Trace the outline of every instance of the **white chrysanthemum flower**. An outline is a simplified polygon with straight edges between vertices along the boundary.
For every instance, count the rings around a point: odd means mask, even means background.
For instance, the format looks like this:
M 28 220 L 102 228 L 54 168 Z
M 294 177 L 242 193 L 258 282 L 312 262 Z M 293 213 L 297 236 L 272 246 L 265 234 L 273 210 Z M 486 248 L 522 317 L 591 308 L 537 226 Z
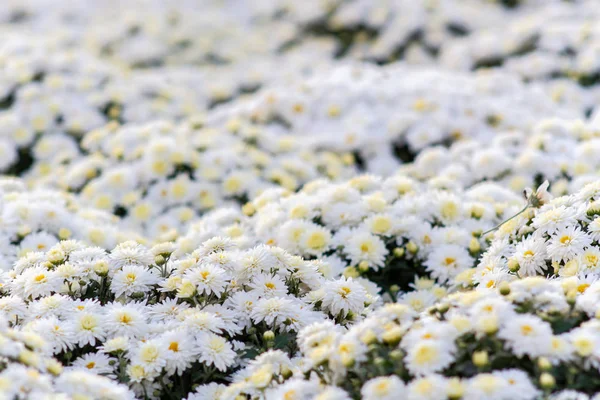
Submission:
M 104 375 L 111 376 L 114 371 L 114 367 L 110 363 L 112 359 L 104 354 L 98 353 L 92 353 L 90 354 L 86 354 L 79 358 L 74 361 L 72 365 L 72 369 L 80 369 L 95 373 L 100 375 Z
M 361 387 L 361 395 L 364 400 L 392 400 L 403 396 L 405 388 L 404 384 L 397 376 L 391 375 L 393 376 L 375 378 L 368 381 Z
M 19 277 L 17 278 L 17 282 L 21 283 L 22 281 L 23 288 L 22 288 L 24 296 L 28 297 L 37 298 L 41 296 L 48 295 L 59 291 L 62 285 L 62 279 L 55 271 L 50 271 L 44 267 L 35 267 L 27 270 Z
M 222 268 L 213 264 L 202 264 L 198 266 L 190 269 L 185 272 L 184 277 L 196 286 L 198 293 L 202 295 L 203 294 L 209 295 L 214 293 L 217 296 L 221 296 L 227 285 L 230 278 L 226 271 Z
M 524 276 L 529 276 L 541 274 L 546 267 L 546 248 L 544 240 L 539 238 L 530 237 L 517 244 L 515 248 L 513 256 L 519 266 L 519 275 Z
M 407 350 L 406 365 L 409 371 L 413 374 L 419 376 L 427 375 L 436 372 L 440 372 L 454 361 L 453 353 L 455 345 L 452 342 L 444 340 L 424 340 L 417 343 Z
M 524 315 L 516 315 L 508 320 L 499 330 L 498 336 L 506 341 L 508 347 L 519 357 L 526 355 L 532 357 L 537 357 L 548 354 L 551 344 L 552 334 L 552 330 L 549 324 L 534 316 Z
M 160 341 L 157 339 L 152 339 L 140 343 L 136 348 L 132 349 L 132 354 L 131 358 L 132 362 L 141 365 L 145 371 L 161 371 L 162 368 L 165 367 L 167 362 L 166 351 L 161 345 Z
M 330 311 L 332 315 L 336 316 L 341 313 L 345 316 L 348 312 L 359 313 L 364 309 L 366 298 L 367 300 L 366 291 L 361 285 L 350 278 L 348 279 L 344 278 L 334 281 L 328 282 L 324 288 L 325 292 L 322 302 L 322 306 Z
M 110 252 L 110 258 L 114 269 L 118 269 L 128 265 L 147 266 L 153 264 L 154 258 L 150 250 L 136 242 L 132 241 L 128 241 L 118 245 Z
M 269 326 L 281 326 L 292 314 L 297 304 L 293 301 L 291 299 L 279 297 L 274 297 L 270 298 L 259 299 L 253 307 L 250 316 L 256 324 L 261 323 L 263 321 Z
M 115 273 L 111 281 L 111 290 L 115 295 L 116 297 L 127 296 L 140 292 L 145 293 L 150 290 L 150 286 L 156 284 L 158 281 L 158 277 L 146 267 L 138 265 L 127 265 Z
M 234 363 L 237 356 L 233 350 L 231 344 L 224 338 L 215 334 L 207 333 L 208 334 L 203 334 L 198 337 L 197 344 L 199 352 L 199 360 L 208 365 L 214 365 L 219 371 L 224 371 Z
M 103 327 L 103 318 L 96 314 L 88 312 L 81 312 L 74 316 L 70 323 L 73 334 L 74 341 L 80 346 L 90 345 L 94 345 L 98 342 L 101 342 L 105 337 L 105 330 Z
M 283 279 L 276 275 L 273 276 L 265 274 L 258 274 L 254 276 L 249 284 L 252 292 L 259 296 L 268 298 L 273 297 L 285 297 L 288 293 L 288 289 Z
M 370 267 L 376 270 L 383 266 L 388 252 L 383 241 L 376 236 L 368 232 L 363 232 L 357 231 L 352 233 L 345 244 L 345 251 L 349 256 L 352 263 L 356 265 L 363 261 L 369 262 Z
M 123 305 L 118 303 L 111 303 L 104 307 L 105 316 L 104 321 L 104 326 L 108 335 L 115 336 L 142 337 L 147 333 L 148 329 L 145 316 L 144 307 L 140 305 L 132 304 Z
M 427 260 L 423 263 L 432 276 L 441 282 L 446 282 L 450 280 L 461 272 L 472 267 L 474 261 L 465 248 L 457 245 L 441 245 L 441 246 L 434 248 L 432 252 L 428 255 Z
M 408 400 L 443 400 L 447 399 L 447 381 L 441 376 L 432 374 L 427 376 L 414 379 L 407 386 L 406 391 Z
M 575 258 L 581 254 L 585 248 L 586 248 L 591 244 L 592 240 L 579 228 L 575 226 L 570 226 L 563 229 L 557 229 L 554 235 L 553 234 L 547 247 L 547 252 L 552 261 L 565 262 Z

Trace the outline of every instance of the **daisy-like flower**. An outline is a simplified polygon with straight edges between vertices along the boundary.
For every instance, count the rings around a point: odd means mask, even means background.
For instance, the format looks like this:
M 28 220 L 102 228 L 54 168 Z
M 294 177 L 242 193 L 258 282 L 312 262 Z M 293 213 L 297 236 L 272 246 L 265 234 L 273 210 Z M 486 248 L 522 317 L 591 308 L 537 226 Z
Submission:
M 548 354 L 551 343 L 552 335 L 552 330 L 548 323 L 534 316 L 518 315 L 512 318 L 506 325 L 500 328 L 498 335 L 507 342 L 507 344 L 516 355 L 520 357 L 527 355 L 535 357 Z
M 136 303 L 124 305 L 117 303 L 112 303 L 104 307 L 105 312 L 104 325 L 106 330 L 109 335 L 114 336 L 142 337 L 147 333 L 148 329 L 146 322 L 146 317 L 143 306 L 134 304 Z
M 292 315 L 294 309 L 297 305 L 291 299 L 279 297 L 273 297 L 271 298 L 266 298 L 258 300 L 256 304 L 253 307 L 250 316 L 255 323 L 259 323 L 263 321 L 269 326 L 282 326 L 285 321 Z
M 224 371 L 233 364 L 237 355 L 233 350 L 231 345 L 227 340 L 220 336 L 211 333 L 207 333 L 199 336 L 197 342 L 198 350 L 200 355 L 199 360 L 208 365 L 214 365 L 219 371 Z
M 346 250 L 353 264 L 358 264 L 362 261 L 366 261 L 375 270 L 383 266 L 386 256 L 388 252 L 382 240 L 368 232 L 362 232 L 358 231 L 351 234 L 347 243 L 346 244 Z
M 373 400 L 391 400 L 395 398 L 394 396 L 403 396 L 405 388 L 404 384 L 397 376 L 391 375 L 393 376 L 375 378 L 368 381 L 361 387 L 361 394 L 364 399 Z
M 150 290 L 150 286 L 155 284 L 158 282 L 158 278 L 146 267 L 138 265 L 126 265 L 114 274 L 111 283 L 111 290 L 117 298 L 123 296 L 128 296 L 139 292 L 144 293 Z
M 89 312 L 81 312 L 74 316 L 70 323 L 71 327 L 70 328 L 73 333 L 74 340 L 79 346 L 94 345 L 104 339 L 106 334 L 103 325 L 103 318 L 96 314 Z
M 195 349 L 195 345 L 191 337 L 186 332 L 176 331 L 169 331 L 159 337 L 162 347 L 167 349 L 165 353 L 166 363 L 166 367 L 165 367 L 169 374 L 176 374 L 181 376 L 185 370 L 189 368 L 197 355 L 197 351 Z
M 343 277 L 338 280 L 330 282 L 324 287 L 325 294 L 322 300 L 323 307 L 329 310 L 333 315 L 337 315 L 341 313 L 345 316 L 348 312 L 359 313 L 364 308 L 366 299 L 366 291 L 361 285 L 350 278 L 348 279 Z
M 288 289 L 284 281 L 279 276 L 275 275 L 273 276 L 265 274 L 257 274 L 250 282 L 249 286 L 256 295 L 269 298 L 270 297 L 285 297 L 288 293 Z
M 112 359 L 104 354 L 93 353 L 84 355 L 73 362 L 72 368 L 77 369 L 81 369 L 101 375 L 106 375 L 110 376 L 114 371 L 114 369 L 110 362 Z
M 49 295 L 59 291 L 62 285 L 62 279 L 58 274 L 43 267 L 37 267 L 26 270 L 18 279 L 23 286 L 23 295 L 27 297 L 37 298 L 43 295 Z
M 209 295 L 214 293 L 217 296 L 221 296 L 227 285 L 230 278 L 226 271 L 222 268 L 213 264 L 204 263 L 196 267 L 190 269 L 185 272 L 184 278 L 189 280 L 193 284 L 195 285 L 199 294 L 204 294 Z
M 532 237 L 521 242 L 516 245 L 513 256 L 519 267 L 519 274 L 523 276 L 529 276 L 542 273 L 546 266 L 546 249 L 544 241 L 541 239 Z
M 473 263 L 473 259 L 465 248 L 457 245 L 448 244 L 450 245 L 442 245 L 434 249 L 428 257 L 424 264 L 433 277 L 437 279 L 441 282 L 445 282 L 451 279 L 463 271 L 471 267 Z
M 591 244 L 592 240 L 579 228 L 575 226 L 571 226 L 566 228 L 557 230 L 554 235 L 553 235 L 547 248 L 548 256 L 551 256 L 552 261 L 565 262 L 570 260 L 583 253 L 584 250 Z
M 407 350 L 406 364 L 408 369 L 412 374 L 420 376 L 429 374 L 441 371 L 453 361 L 453 355 L 454 347 L 453 343 L 443 340 L 425 340 L 415 344 L 415 345 Z
M 150 371 L 159 372 L 162 368 L 166 366 L 166 349 L 164 349 L 158 339 L 153 339 L 140 343 L 137 347 L 132 350 L 132 357 L 131 355 L 132 362 L 142 366 L 145 371 Z
M 111 251 L 110 256 L 111 262 L 114 269 L 119 269 L 125 266 L 129 265 L 146 266 L 151 264 L 154 262 L 154 258 L 151 252 L 145 247 L 134 241 L 128 241 L 118 245 Z

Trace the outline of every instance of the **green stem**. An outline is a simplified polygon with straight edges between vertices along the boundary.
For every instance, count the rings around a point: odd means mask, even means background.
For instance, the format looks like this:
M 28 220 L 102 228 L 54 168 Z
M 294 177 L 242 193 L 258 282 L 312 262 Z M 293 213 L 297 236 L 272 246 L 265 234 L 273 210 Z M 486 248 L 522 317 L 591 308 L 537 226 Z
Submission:
M 493 228 L 481 234 L 481 237 L 483 237 L 489 233 L 495 231 L 508 222 L 512 220 L 526 211 L 530 206 L 530 204 L 527 204 L 522 210 L 508 219 L 502 222 Z

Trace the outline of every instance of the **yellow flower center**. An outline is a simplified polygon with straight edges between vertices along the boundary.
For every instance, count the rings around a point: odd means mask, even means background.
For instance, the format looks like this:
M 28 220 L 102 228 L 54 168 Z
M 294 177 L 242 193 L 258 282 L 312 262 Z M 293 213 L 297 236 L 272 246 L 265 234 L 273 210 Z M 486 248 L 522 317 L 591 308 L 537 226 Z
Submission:
M 448 267 L 452 265 L 456 262 L 456 259 L 452 257 L 446 257 L 444 260 L 444 264 Z
M 521 331 L 523 335 L 527 336 L 533 333 L 534 332 L 533 328 L 529 325 L 524 325 L 522 326 L 521 327 Z
M 566 245 L 570 244 L 573 238 L 567 235 L 563 235 L 559 240 L 561 244 Z

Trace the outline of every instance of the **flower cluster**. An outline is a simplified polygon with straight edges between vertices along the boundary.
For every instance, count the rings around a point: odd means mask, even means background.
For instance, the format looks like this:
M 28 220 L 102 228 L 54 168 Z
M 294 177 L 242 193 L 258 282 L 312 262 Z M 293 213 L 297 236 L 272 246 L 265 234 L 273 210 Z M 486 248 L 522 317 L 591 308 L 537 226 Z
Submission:
M 0 317 L 0 388 L 3 398 L 10 399 L 74 398 L 85 398 L 95 400 L 133 400 L 134 396 L 124 385 L 120 385 L 105 377 L 79 370 L 64 369 L 61 363 L 48 355 L 49 345 L 42 337 L 32 332 L 19 331 L 9 328 L 8 322 L 4 317 Z
M 398 290 L 421 289 L 434 283 L 449 284 L 463 272 L 470 269 L 486 244 L 479 236 L 513 214 L 523 206 L 523 200 L 512 192 L 490 183 L 474 187 L 464 192 L 439 190 L 400 175 L 384 179 L 368 174 L 337 184 L 314 180 L 297 193 L 291 195 L 279 189 L 268 190 L 244 207 L 245 212 L 252 215 L 248 220 L 234 221 L 223 216 L 219 232 L 229 229 L 241 236 L 250 235 L 261 242 L 280 246 L 290 252 L 305 257 L 332 260 L 337 264 L 347 266 L 343 273 L 349 277 L 363 276 L 376 283 L 394 295 Z M 186 239 L 191 240 L 194 235 L 186 235 Z M 232 225 L 238 226 L 239 230 L 232 229 Z
M 233 120 L 218 127 L 204 127 L 202 119 L 192 119 L 178 124 L 165 120 L 142 124 L 109 125 L 89 132 L 82 139 L 82 147 L 88 154 L 53 169 L 51 174 L 41 174 L 43 165 L 36 163 L 26 177 L 32 184 L 57 187 L 80 193 L 82 202 L 99 209 L 107 210 L 122 218 L 127 226 L 141 229 L 153 238 L 173 231 L 180 232 L 190 220 L 215 207 L 230 204 L 243 204 L 268 187 L 283 187 L 292 191 L 312 179 L 323 177 L 348 178 L 356 172 L 352 157 L 321 150 L 300 141 L 292 136 L 275 135 L 254 124 Z
M 0 14 L 0 400 L 161 400 L 309 400 L 600 400 L 600 92 L 600 40 L 598 0 L 177 0 L 2 0 Z
M 486 30 L 481 30 L 466 37 L 450 41 L 443 47 L 440 58 L 442 64 L 453 67 L 468 68 L 498 67 L 521 75 L 524 79 L 543 80 L 547 79 L 572 80 L 583 86 L 588 87 L 597 84 L 600 76 L 600 60 L 599 56 L 600 32 L 595 23 L 599 15 L 597 4 L 593 1 L 581 1 L 574 4 L 565 4 L 561 2 L 547 2 L 511 20 L 509 24 Z M 556 93 L 557 98 L 562 95 L 559 88 Z
M 136 239 L 144 241 L 142 236 L 130 231 L 125 230 L 114 216 L 97 209 L 84 207 L 76 197 L 60 191 L 37 189 L 28 191 L 21 180 L 3 177 L 0 181 L 0 270 L 8 270 L 19 257 L 24 256 L 31 252 L 47 251 L 61 240 L 73 239 L 78 240 L 107 249 L 111 248 L 123 241 Z
M 500 289 L 484 289 L 451 295 L 419 316 L 402 304 L 389 304 L 373 312 L 370 317 L 346 331 L 327 322 L 314 324 L 299 333 L 298 342 L 302 355 L 301 359 L 287 359 L 287 364 L 266 354 L 237 375 L 234 384 L 223 390 L 223 400 L 242 394 L 255 398 L 284 398 L 286 393 L 295 393 L 296 398 L 306 398 L 319 393 L 337 393 L 335 398 L 392 399 L 499 399 L 508 397 L 516 399 L 538 399 L 553 394 L 551 398 L 584 398 L 597 392 L 600 356 L 597 350 L 598 322 L 598 280 L 588 285 L 574 278 L 552 281 L 539 277 L 530 277 L 507 284 Z
M 5 297 L 0 300 L 0 311 L 19 331 L 36 333 L 45 339 L 58 359 L 75 369 L 86 369 L 129 384 L 140 395 L 158 397 L 166 390 L 174 391 L 182 398 L 197 384 L 221 382 L 248 360 L 269 349 L 280 349 L 292 355 L 296 348 L 295 335 L 302 328 L 316 321 L 334 320 L 341 325 L 361 320 L 380 302 L 377 287 L 362 279 L 338 278 L 337 265 L 322 261 L 307 261 L 274 247 L 259 246 L 240 252 L 230 240 L 214 237 L 191 253 L 178 256 L 174 243 L 163 243 L 149 249 L 135 242 L 123 242 L 109 253 L 97 247 L 88 247 L 77 241 L 62 241 L 45 252 L 33 252 L 20 259 L 12 270 L 4 275 L 3 289 Z
M 500 72 L 486 72 L 471 74 L 453 73 L 438 69 L 392 64 L 385 67 L 349 64 L 291 83 L 286 81 L 267 86 L 251 96 L 228 104 L 207 116 L 207 123 L 220 123 L 236 118 L 250 119 L 261 123 L 270 131 L 292 135 L 323 148 L 338 152 L 354 152 L 358 160 L 371 172 L 388 174 L 402 162 L 411 161 L 418 152 L 432 145 L 445 145 L 468 138 L 481 142 L 499 132 L 510 130 L 525 130 L 531 127 L 543 116 L 551 115 L 564 118 L 583 118 L 590 102 L 585 98 L 553 99 L 545 86 L 525 86 L 516 76 Z
M 493 181 L 518 193 L 522 192 L 525 188 L 537 186 L 547 179 L 550 183 L 550 189 L 554 195 L 574 193 L 587 184 L 598 180 L 599 165 L 595 155 L 600 142 L 598 138 L 600 133 L 597 116 L 590 120 L 543 119 L 528 132 L 507 132 L 496 135 L 489 144 L 483 145 L 477 141 L 465 141 L 456 143 L 448 148 L 440 146 L 429 147 L 421 152 L 412 163 L 405 164 L 398 170 L 407 176 L 427 182 L 433 186 L 455 188 L 469 187 L 484 181 Z
M 600 259 L 600 251 L 596 229 L 599 222 L 597 200 L 599 199 L 600 187 L 597 181 L 588 185 L 574 194 L 556 198 L 537 208 L 532 208 L 505 223 L 494 233 L 490 248 L 482 257 L 479 265 L 472 278 L 474 283 L 486 286 L 492 286 L 499 282 L 513 279 L 518 276 L 542 275 L 547 276 L 577 276 L 593 280 L 598 274 Z

